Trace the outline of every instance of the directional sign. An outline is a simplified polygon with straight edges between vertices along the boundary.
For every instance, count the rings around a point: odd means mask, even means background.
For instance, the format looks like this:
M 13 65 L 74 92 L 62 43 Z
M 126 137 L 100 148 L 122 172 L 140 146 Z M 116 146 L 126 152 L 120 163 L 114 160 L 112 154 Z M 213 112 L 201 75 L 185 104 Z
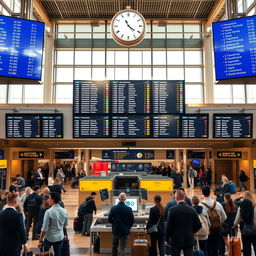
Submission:
M 27 151 L 23 152 L 19 152 L 19 158 L 44 158 L 44 152 L 32 151 Z
M 234 159 L 238 158 L 242 158 L 242 152 L 234 151 L 220 151 L 218 152 L 217 153 L 217 158 L 236 158 Z

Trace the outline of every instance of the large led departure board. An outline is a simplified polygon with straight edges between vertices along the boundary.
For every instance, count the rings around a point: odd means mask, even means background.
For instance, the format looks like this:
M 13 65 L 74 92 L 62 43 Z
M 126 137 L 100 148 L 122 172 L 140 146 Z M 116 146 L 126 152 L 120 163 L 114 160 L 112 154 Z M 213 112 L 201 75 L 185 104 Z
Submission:
M 9 138 L 63 138 L 63 114 L 6 114 L 6 137 Z
M 213 32 L 214 48 L 215 64 L 216 80 L 235 78 L 243 77 L 256 76 L 256 32 L 255 34 L 256 26 L 256 15 L 248 17 L 224 21 L 213 23 Z
M 207 114 L 186 114 L 188 115 L 183 115 L 182 114 L 181 119 L 182 135 L 181 133 L 182 138 L 208 138 L 208 133 L 209 115 Z
M 180 136 L 180 116 L 174 115 L 161 115 L 157 116 L 153 116 L 153 137 L 158 138 L 179 138 Z
M 141 80 L 131 81 L 111 81 L 112 104 L 112 114 L 150 114 L 150 95 L 151 81 L 145 81 Z
M 5 16 L 0 16 L 0 76 L 9 77 L 24 78 L 28 79 L 41 80 L 42 62 L 43 49 L 44 37 L 44 23 L 28 20 L 21 19 Z
M 75 80 L 73 83 L 73 113 L 76 114 L 108 114 L 109 112 L 109 98 L 110 100 L 109 90 L 110 90 L 108 81 L 91 81 L 79 80 Z
M 104 115 L 93 115 L 89 116 L 81 115 L 75 115 L 73 121 L 73 137 L 76 138 L 103 138 L 110 137 L 109 121 L 109 117 Z
M 185 112 L 185 85 L 184 81 L 166 80 L 160 80 L 158 81 L 152 81 L 152 110 L 153 114 L 184 114 Z
M 252 138 L 253 134 L 253 115 L 251 114 L 214 114 L 214 132 L 213 137 L 216 138 Z
M 112 137 L 117 138 L 147 138 L 151 137 L 151 130 L 150 132 L 151 123 L 150 116 L 112 116 Z

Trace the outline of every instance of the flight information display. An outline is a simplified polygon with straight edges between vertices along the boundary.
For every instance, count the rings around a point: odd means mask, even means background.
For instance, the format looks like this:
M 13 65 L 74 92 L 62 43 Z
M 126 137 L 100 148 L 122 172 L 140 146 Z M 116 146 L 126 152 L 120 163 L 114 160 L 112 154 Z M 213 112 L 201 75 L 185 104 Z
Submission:
M 63 114 L 6 114 L 6 137 L 9 138 L 63 138 Z
M 152 81 L 152 104 L 153 114 L 184 114 L 185 112 L 185 82 L 181 80 L 182 81 L 168 80 L 161 80 L 157 81 Z
M 248 17 L 224 21 L 213 23 L 213 32 L 214 48 L 215 64 L 216 80 L 235 78 L 243 77 L 256 76 L 256 15 Z
M 216 138 L 252 138 L 253 134 L 253 115 L 251 114 L 214 114 L 214 132 L 213 137 Z
M 109 98 L 110 100 L 109 92 L 110 90 L 109 85 L 109 81 L 97 81 L 87 80 L 89 81 L 81 80 L 75 80 L 73 83 L 73 114 L 109 114 Z
M 151 134 L 150 129 L 151 123 L 150 116 L 112 116 L 112 137 L 117 138 L 146 138 L 151 137 Z
M 150 114 L 150 95 L 151 81 L 145 81 L 141 80 L 131 81 L 111 81 L 112 107 L 112 114 Z
M 44 37 L 44 32 L 45 24 L 41 22 L 16 18 L 5 16 L 0 16 L 0 76 L 22 78 L 38 80 L 41 80 L 42 62 L 43 51 Z
M 75 115 L 73 121 L 73 137 L 76 138 L 103 138 L 110 137 L 109 121 L 109 117 L 108 116 L 98 115 L 88 116 L 80 115 L 82 116 Z
M 190 114 L 182 116 L 181 117 L 182 134 L 182 138 L 208 138 L 208 133 L 209 115 L 207 114 Z
M 153 116 L 153 137 L 158 138 L 179 138 L 181 134 L 180 133 L 180 116 L 174 115 L 161 115 L 159 116 Z

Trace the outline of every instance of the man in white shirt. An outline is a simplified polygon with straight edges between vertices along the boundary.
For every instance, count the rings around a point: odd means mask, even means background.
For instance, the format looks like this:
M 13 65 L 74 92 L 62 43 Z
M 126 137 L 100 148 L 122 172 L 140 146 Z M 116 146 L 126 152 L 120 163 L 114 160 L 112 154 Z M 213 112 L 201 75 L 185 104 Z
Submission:
M 221 204 L 218 202 L 212 199 L 210 196 L 211 191 L 209 186 L 204 186 L 202 190 L 203 196 L 204 194 L 204 199 L 200 205 L 204 208 L 203 209 L 204 213 L 209 215 L 209 209 L 213 210 L 217 212 L 219 216 L 218 220 L 216 219 L 214 224 L 219 221 L 219 225 L 220 227 L 222 222 L 223 223 L 227 218 L 226 214 Z M 221 228 L 219 227 L 213 227 L 213 223 L 211 223 L 211 230 L 210 234 L 208 238 L 207 247 L 209 256 L 218 256 L 218 251 L 220 247 L 221 239 Z M 210 222 L 211 222 L 211 218 L 209 216 Z

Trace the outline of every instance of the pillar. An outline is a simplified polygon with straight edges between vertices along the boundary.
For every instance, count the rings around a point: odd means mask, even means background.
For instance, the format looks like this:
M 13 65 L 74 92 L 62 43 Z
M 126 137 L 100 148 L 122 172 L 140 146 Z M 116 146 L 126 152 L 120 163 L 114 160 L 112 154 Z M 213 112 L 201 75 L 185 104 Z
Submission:
M 187 182 L 187 150 L 185 149 L 183 149 L 183 185 L 186 189 L 188 185 Z

